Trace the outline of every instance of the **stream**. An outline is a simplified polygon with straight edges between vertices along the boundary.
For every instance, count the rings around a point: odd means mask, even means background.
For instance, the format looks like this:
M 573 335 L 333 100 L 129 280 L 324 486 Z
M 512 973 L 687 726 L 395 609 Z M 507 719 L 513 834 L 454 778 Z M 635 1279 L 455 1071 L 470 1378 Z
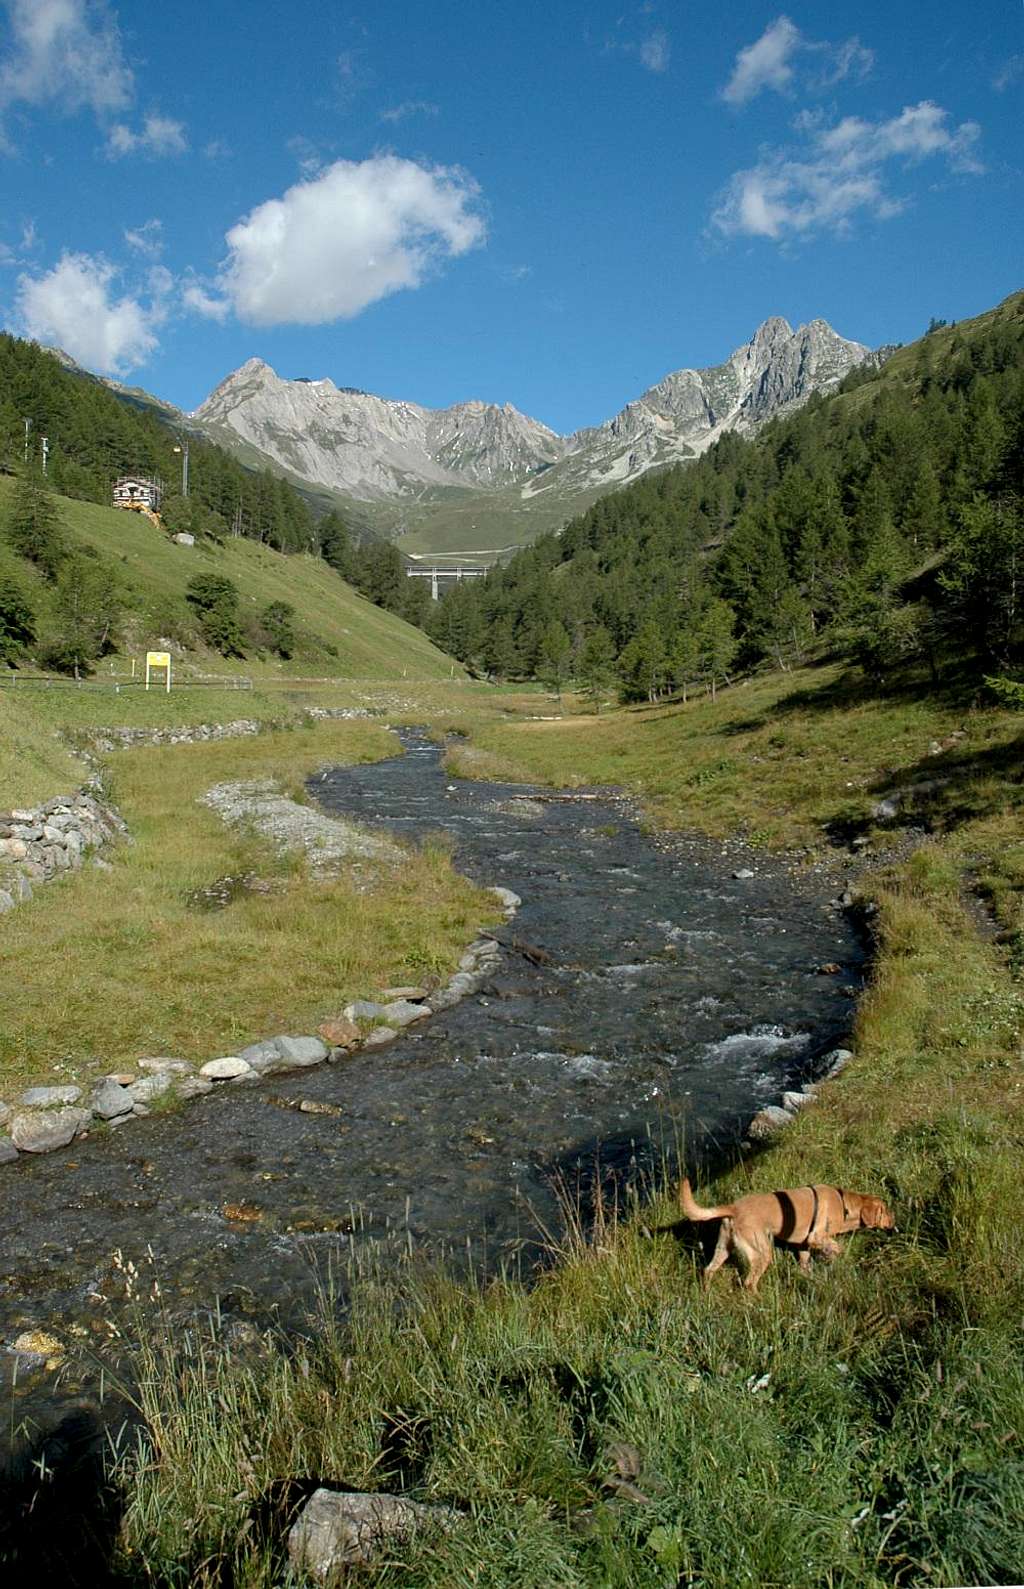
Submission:
M 405 754 L 369 766 L 330 768 L 309 785 L 320 806 L 413 840 L 442 831 L 451 836 L 458 868 L 481 882 L 511 887 L 524 901 L 515 919 L 495 932 L 504 946 L 500 966 L 475 995 L 405 1032 L 390 1048 L 244 1087 L 227 1087 L 175 1113 L 157 1115 L 1 1172 L 4 1215 L 0 1230 L 0 1343 L 28 1328 L 71 1330 L 105 1352 L 116 1349 L 118 1308 L 159 1281 L 162 1305 L 174 1319 L 203 1313 L 217 1304 L 226 1319 L 299 1324 L 320 1277 L 364 1248 L 469 1254 L 478 1269 L 538 1253 L 542 1229 L 560 1229 L 559 1185 L 588 1200 L 597 1182 L 642 1184 L 682 1147 L 692 1163 L 734 1143 L 755 1111 L 814 1074 L 816 1061 L 849 1030 L 852 989 L 860 985 L 862 950 L 851 923 L 825 905 L 825 881 L 790 876 L 782 862 L 758 862 L 754 878 L 734 880 L 738 860 L 709 841 L 652 838 L 614 795 L 563 801 L 520 786 L 450 781 L 439 748 L 419 732 L 402 731 Z M 0 1351 L 0 1375 L 14 1398 L 11 1423 L 82 1392 L 85 1381 L 26 1372 L 12 1353 Z M 820 975 L 816 967 L 835 960 L 841 974 Z M 333 1112 L 298 1112 L 301 1099 Z M 248 1210 L 244 1219 L 226 1217 L 230 1204 Z

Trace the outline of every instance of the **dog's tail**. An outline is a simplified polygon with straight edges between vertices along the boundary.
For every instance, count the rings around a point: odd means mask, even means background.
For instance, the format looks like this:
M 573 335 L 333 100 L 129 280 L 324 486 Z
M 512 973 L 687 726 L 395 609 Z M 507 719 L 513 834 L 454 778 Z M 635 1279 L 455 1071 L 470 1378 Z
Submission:
M 695 1202 L 688 1178 L 683 1178 L 680 1184 L 678 1196 L 680 1209 L 684 1217 L 692 1221 L 705 1221 L 730 1216 L 734 1212 L 733 1204 L 713 1207 L 703 1207 Z

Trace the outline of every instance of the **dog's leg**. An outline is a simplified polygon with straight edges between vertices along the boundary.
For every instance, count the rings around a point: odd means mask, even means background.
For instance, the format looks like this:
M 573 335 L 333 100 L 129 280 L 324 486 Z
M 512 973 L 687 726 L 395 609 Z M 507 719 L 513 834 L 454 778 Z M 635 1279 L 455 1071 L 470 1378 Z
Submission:
M 731 1221 L 725 1218 L 721 1223 L 716 1246 L 713 1256 L 703 1272 L 702 1282 L 705 1288 L 709 1285 L 712 1277 L 725 1263 L 729 1255 L 731 1244 Z
M 733 1239 L 734 1248 L 742 1258 L 747 1272 L 744 1281 L 744 1287 L 752 1293 L 756 1291 L 761 1278 L 771 1262 L 773 1249 L 772 1240 L 769 1234 L 760 1232 L 753 1234 L 734 1230 Z
M 838 1244 L 830 1237 L 822 1232 L 809 1238 L 808 1246 L 816 1255 L 820 1254 L 826 1260 L 831 1261 L 840 1255 L 841 1250 Z
M 812 1254 L 808 1247 L 803 1247 L 798 1250 L 798 1260 L 802 1272 L 806 1273 L 810 1271 Z

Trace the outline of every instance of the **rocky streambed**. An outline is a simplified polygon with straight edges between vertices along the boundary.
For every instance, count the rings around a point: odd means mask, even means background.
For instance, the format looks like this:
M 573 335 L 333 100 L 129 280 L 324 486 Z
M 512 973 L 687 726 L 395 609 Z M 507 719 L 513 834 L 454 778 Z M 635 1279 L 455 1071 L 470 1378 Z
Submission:
M 397 837 L 450 834 L 459 867 L 485 884 L 502 884 L 523 898 L 517 917 L 495 933 L 501 951 L 470 995 L 413 1025 L 385 1050 L 364 1049 L 331 1065 L 222 1089 L 193 1107 L 137 1121 L 128 1132 L 98 1133 L 47 1159 L 24 1157 L 5 1172 L 0 1253 L 0 1368 L 21 1417 L 82 1389 L 72 1374 L 56 1386 L 44 1363 L 9 1349 L 33 1330 L 90 1340 L 101 1360 L 132 1330 L 123 1303 L 159 1295 L 163 1316 L 179 1320 L 218 1305 L 228 1321 L 300 1320 L 319 1279 L 374 1243 L 387 1251 L 446 1250 L 491 1265 L 537 1248 L 541 1225 L 558 1228 L 560 1185 L 589 1198 L 596 1179 L 634 1183 L 680 1149 L 697 1159 L 738 1139 L 753 1114 L 815 1075 L 823 1054 L 849 1029 L 852 993 L 860 984 L 861 948 L 848 920 L 827 907 L 824 881 L 793 877 L 780 863 L 744 865 L 711 843 L 655 840 L 611 796 L 561 801 L 535 789 L 449 780 L 436 745 L 404 732 L 405 754 L 375 765 L 325 771 L 310 786 L 322 808 Z

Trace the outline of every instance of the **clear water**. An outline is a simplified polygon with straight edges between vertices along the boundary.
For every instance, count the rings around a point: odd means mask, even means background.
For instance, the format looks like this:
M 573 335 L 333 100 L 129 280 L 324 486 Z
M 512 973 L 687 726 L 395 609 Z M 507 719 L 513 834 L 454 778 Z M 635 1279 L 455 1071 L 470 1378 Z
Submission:
M 816 1058 L 847 1030 L 852 1006 L 843 989 L 860 981 L 861 950 L 848 923 L 824 910 L 824 884 L 792 879 L 782 866 L 765 865 L 751 882 L 731 879 L 735 862 L 710 843 L 653 839 L 610 797 L 578 804 L 521 799 L 522 788 L 449 780 L 425 737 L 404 732 L 406 754 L 371 766 L 330 770 L 310 786 L 322 806 L 413 839 L 443 830 L 453 838 L 458 867 L 482 882 L 504 884 L 523 896 L 497 971 L 475 996 L 409 1031 L 393 1047 L 251 1087 L 227 1088 L 172 1115 L 152 1117 L 1 1172 L 5 1211 L 0 1228 L 0 1341 L 11 1342 L 22 1328 L 75 1325 L 102 1346 L 127 1286 L 124 1264 L 138 1266 L 137 1290 L 159 1278 L 163 1304 L 173 1318 L 221 1304 L 224 1312 L 294 1321 L 306 1306 L 317 1274 L 366 1244 L 470 1253 L 482 1264 L 536 1252 L 539 1227 L 558 1228 L 558 1183 L 591 1195 L 597 1178 L 615 1186 L 644 1175 L 681 1142 L 695 1158 L 734 1142 L 754 1111 L 813 1073 Z M 19 1395 L 56 1393 L 21 1373 Z M 302 1098 L 335 1106 L 329 1115 L 297 1111 Z M 836 959 L 846 968 L 837 978 L 817 975 L 815 966 Z M 226 1217 L 230 1205 L 245 1205 L 252 1219 Z M 0 1352 L 0 1371 L 10 1382 L 14 1360 Z

